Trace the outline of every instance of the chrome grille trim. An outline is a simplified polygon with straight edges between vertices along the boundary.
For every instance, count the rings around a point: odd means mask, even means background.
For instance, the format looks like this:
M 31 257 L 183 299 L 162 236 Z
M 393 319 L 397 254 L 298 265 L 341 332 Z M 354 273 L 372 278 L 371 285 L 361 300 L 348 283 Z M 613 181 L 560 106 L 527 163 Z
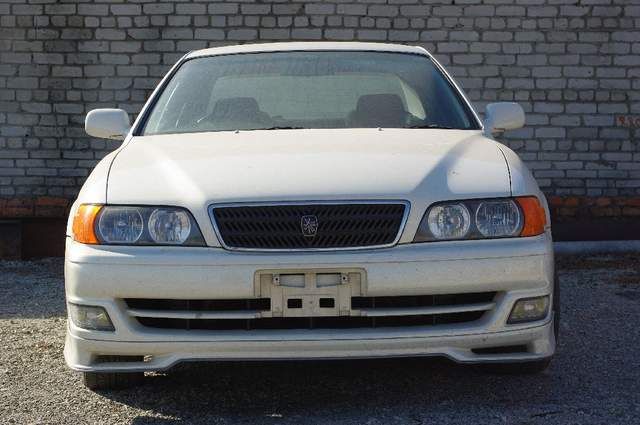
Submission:
M 246 202 L 210 204 L 208 208 L 209 217 L 213 226 L 216 236 L 222 248 L 232 251 L 263 252 L 307 252 L 330 251 L 345 251 L 375 249 L 386 248 L 394 246 L 398 243 L 403 233 L 410 213 L 411 205 L 409 201 L 405 200 L 381 200 L 360 199 L 356 200 L 306 201 L 257 202 Z M 363 246 L 307 248 L 250 248 L 230 246 L 225 242 L 215 218 L 214 209 L 218 208 L 239 207 L 291 206 L 320 205 L 349 205 L 352 204 L 366 204 L 387 205 L 400 204 L 404 205 L 404 211 L 397 234 L 393 241 L 387 244 Z

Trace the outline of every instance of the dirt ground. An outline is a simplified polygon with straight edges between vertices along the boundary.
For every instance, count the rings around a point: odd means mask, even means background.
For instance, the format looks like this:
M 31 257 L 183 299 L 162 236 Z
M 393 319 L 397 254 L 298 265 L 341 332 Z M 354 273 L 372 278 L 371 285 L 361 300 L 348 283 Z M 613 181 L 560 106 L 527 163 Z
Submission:
M 337 362 L 184 364 L 166 373 L 148 376 L 143 386 L 125 391 L 94 393 L 82 387 L 80 375 L 66 368 L 62 354 L 66 321 L 61 259 L 52 259 L 30 262 L 0 262 L 0 423 L 44 423 L 61 424 L 98 423 L 165 424 L 169 423 L 222 424 L 238 423 L 247 424 L 379 424 L 398 423 L 421 424 L 476 423 L 499 424 L 640 424 L 640 254 L 625 255 L 558 257 L 562 299 L 562 319 L 560 347 L 552 365 L 545 373 L 531 376 L 505 376 L 488 374 L 481 368 L 456 365 L 440 359 L 415 359 Z

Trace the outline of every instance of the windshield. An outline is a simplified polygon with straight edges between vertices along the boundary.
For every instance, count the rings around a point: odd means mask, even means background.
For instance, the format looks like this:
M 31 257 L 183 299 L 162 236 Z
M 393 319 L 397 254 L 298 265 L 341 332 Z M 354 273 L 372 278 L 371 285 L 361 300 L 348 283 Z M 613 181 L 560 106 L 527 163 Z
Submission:
M 430 59 L 426 56 L 398 53 L 346 51 L 302 51 L 211 56 L 188 60 L 177 71 L 163 90 L 147 118 L 143 135 L 215 131 L 300 128 L 434 128 L 479 129 L 478 124 L 469 108 L 456 90 Z

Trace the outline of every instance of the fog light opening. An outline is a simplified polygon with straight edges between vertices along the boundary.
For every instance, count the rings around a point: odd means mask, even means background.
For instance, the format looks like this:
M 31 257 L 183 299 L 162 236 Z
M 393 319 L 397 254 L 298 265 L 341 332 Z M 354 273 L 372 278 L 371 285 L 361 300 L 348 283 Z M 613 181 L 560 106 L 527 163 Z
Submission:
M 511 312 L 507 323 L 511 324 L 535 321 L 543 319 L 547 316 L 549 309 L 549 296 L 544 296 L 540 297 L 528 298 L 518 300 L 515 304 Z
M 69 316 L 75 326 L 84 329 L 102 331 L 115 331 L 114 327 L 107 312 L 103 307 L 82 305 L 68 303 L 68 308 Z

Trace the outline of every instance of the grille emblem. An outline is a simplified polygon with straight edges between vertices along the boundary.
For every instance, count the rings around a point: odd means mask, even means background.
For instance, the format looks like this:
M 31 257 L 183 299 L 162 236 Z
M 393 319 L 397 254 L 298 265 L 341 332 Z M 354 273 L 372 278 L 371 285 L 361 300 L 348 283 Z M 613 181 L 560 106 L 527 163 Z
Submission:
M 318 219 L 316 215 L 305 215 L 301 217 L 301 228 L 303 236 L 308 237 L 315 237 L 317 233 L 318 229 Z

